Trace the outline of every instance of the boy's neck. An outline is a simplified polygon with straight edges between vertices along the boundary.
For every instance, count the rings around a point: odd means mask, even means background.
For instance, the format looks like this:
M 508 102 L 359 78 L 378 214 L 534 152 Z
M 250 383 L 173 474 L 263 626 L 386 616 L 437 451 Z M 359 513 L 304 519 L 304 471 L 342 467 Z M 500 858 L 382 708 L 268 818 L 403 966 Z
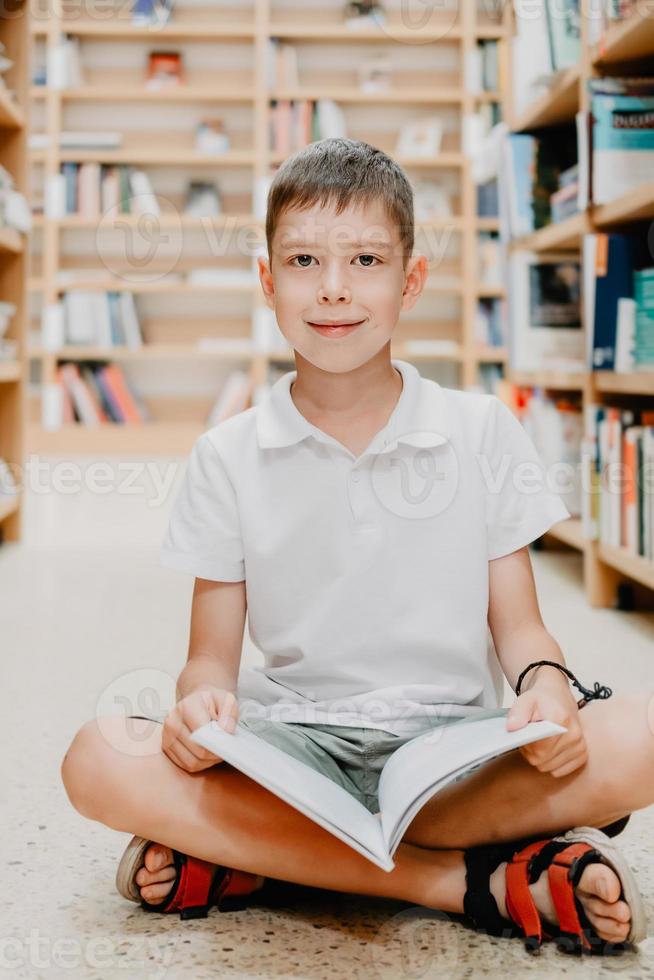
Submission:
M 370 360 L 361 366 L 350 371 L 338 373 L 324 371 L 316 367 L 296 352 L 295 356 L 297 376 L 290 388 L 291 396 L 298 410 L 313 424 L 326 420 L 336 424 L 377 423 L 382 416 L 386 421 L 398 402 L 403 386 L 402 375 L 390 362 L 390 343 Z

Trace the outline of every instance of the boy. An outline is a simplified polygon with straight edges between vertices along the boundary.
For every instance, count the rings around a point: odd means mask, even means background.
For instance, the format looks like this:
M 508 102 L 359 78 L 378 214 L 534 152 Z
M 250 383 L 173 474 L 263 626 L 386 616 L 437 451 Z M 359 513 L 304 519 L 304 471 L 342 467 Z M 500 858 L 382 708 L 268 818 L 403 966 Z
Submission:
M 542 927 L 587 948 L 644 937 L 643 909 L 629 869 L 601 827 L 617 832 L 621 818 L 654 802 L 654 751 L 646 692 L 578 708 L 564 673 L 562 652 L 541 621 L 527 545 L 569 512 L 548 486 L 533 445 L 512 413 L 494 396 L 446 389 L 421 377 L 411 363 L 390 359 L 390 340 L 401 312 L 412 309 L 426 283 L 426 257 L 413 255 L 413 201 L 406 174 L 386 155 L 363 142 L 337 138 L 312 144 L 282 165 L 270 188 L 266 228 L 269 260 L 258 259 L 262 291 L 295 355 L 296 371 L 285 374 L 258 405 L 216 426 L 196 442 L 161 552 L 164 563 L 195 575 L 188 662 L 179 676 L 177 706 L 135 742 L 125 718 L 102 718 L 81 728 L 64 759 L 61 772 L 71 801 L 82 814 L 135 836 L 123 857 L 117 878 L 120 891 L 149 910 L 204 914 L 211 905 L 241 904 L 269 878 L 337 890 L 393 897 L 455 913 L 486 930 L 540 938 Z M 236 719 L 338 781 L 376 813 L 376 780 L 389 753 L 418 732 L 452 722 L 470 724 L 489 713 L 506 714 L 511 729 L 543 717 L 562 724 L 568 731 L 498 758 L 451 785 L 415 817 L 395 854 L 395 870 L 386 874 L 297 811 L 190 740 L 190 733 L 213 718 L 232 731 Z M 526 865 L 518 844 L 572 828 L 567 839 L 546 845 L 534 881 L 519 878 Z M 488 654 L 489 627 L 504 676 L 522 691 L 507 712 L 499 708 L 496 659 Z M 265 656 L 264 668 L 238 672 L 247 610 L 251 637 Z M 577 865 L 559 886 L 554 877 L 576 857 Z

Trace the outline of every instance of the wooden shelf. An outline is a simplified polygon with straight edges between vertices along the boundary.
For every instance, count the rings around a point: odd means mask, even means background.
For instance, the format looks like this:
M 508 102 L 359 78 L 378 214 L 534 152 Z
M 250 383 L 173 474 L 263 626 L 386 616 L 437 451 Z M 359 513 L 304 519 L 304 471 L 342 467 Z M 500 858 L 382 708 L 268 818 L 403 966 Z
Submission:
M 46 430 L 35 424 L 28 426 L 28 442 L 31 452 L 37 453 L 106 454 L 116 453 L 121 455 L 133 453 L 142 454 L 188 455 L 195 441 L 208 426 L 201 423 L 175 422 L 156 422 L 126 425 L 107 423 L 92 427 L 79 424 L 67 424 L 56 430 Z
M 585 374 L 580 373 L 564 373 L 549 371 L 536 371 L 532 372 L 518 371 L 511 371 L 510 378 L 511 382 L 522 387 L 540 387 L 554 390 L 567 391 L 584 390 L 586 382 Z
M 0 495 L 0 523 L 17 513 L 20 507 L 20 494 L 12 495 L 4 495 Z
M 258 282 L 251 283 L 191 284 L 184 282 L 165 282 L 161 280 L 157 280 L 150 282 L 131 282 L 117 278 L 102 280 L 73 280 L 64 284 L 55 284 L 56 291 L 60 294 L 72 290 L 90 290 L 119 292 L 176 294 L 185 295 L 195 295 L 201 293 L 213 293 L 217 294 L 240 293 L 250 294 L 259 286 Z
M 12 129 L 23 128 L 25 121 L 23 111 L 11 98 L 7 90 L 0 88 L 0 128 L 5 129 Z
M 514 240 L 511 244 L 511 249 L 522 249 L 539 252 L 561 250 L 575 250 L 580 248 L 583 235 L 592 231 L 592 224 L 586 212 L 580 212 L 560 222 L 548 225 L 527 236 Z
M 254 357 L 258 353 L 251 343 L 244 340 L 242 348 L 237 350 L 228 348 L 222 349 L 205 348 L 188 344 L 168 344 L 158 343 L 144 344 L 142 348 L 134 349 L 120 346 L 106 347 L 71 345 L 65 346 L 53 351 L 42 348 L 34 348 L 29 351 L 29 356 L 34 359 L 50 357 L 59 360 L 83 361 L 87 360 L 144 361 L 163 359 L 207 360 L 211 359 L 239 361 Z
M 344 103 L 398 104 L 402 105 L 417 104 L 456 104 L 461 102 L 465 92 L 460 88 L 442 88 L 431 90 L 424 88 L 389 89 L 389 91 L 369 93 L 356 88 L 314 88 L 304 85 L 301 89 L 274 90 L 269 93 L 269 100 L 289 100 L 293 101 L 329 99 Z
M 593 372 L 592 380 L 597 391 L 620 394 L 646 394 L 654 396 L 654 367 L 650 372 L 640 371 L 631 373 L 599 372 Z
M 582 533 L 582 522 L 580 518 L 569 518 L 553 526 L 547 533 L 558 540 L 582 552 L 585 550 L 587 542 Z
M 592 208 L 592 221 L 599 228 L 609 228 L 632 222 L 654 219 L 654 179 L 634 189 L 611 202 Z
M 633 15 L 626 19 L 615 23 L 610 26 L 605 37 L 595 48 L 592 54 L 592 62 L 595 68 L 605 67 L 611 65 L 625 65 L 629 62 L 651 59 L 654 48 L 654 20 L 648 10 L 642 15 L 637 4 Z
M 115 11 L 106 11 L 111 16 L 65 18 L 62 23 L 63 32 L 73 36 L 144 41 L 155 43 L 178 40 L 216 41 L 238 39 L 252 39 L 255 35 L 254 20 L 243 16 L 244 7 L 235 9 L 206 7 L 191 8 L 177 7 L 170 22 L 163 25 L 141 25 L 132 22 L 128 7 L 124 6 Z
M 14 361 L 4 361 L 0 360 L 0 383 L 5 382 L 12 382 L 21 380 L 22 376 L 22 366 L 20 362 Z
M 597 546 L 597 553 L 600 560 L 619 572 L 651 589 L 654 589 L 654 562 L 641 556 L 635 555 L 623 548 L 617 548 L 598 541 Z
M 255 165 L 254 153 L 248 150 L 242 151 L 234 150 L 218 155 L 199 154 L 191 148 L 187 149 L 179 148 L 174 144 L 180 140 L 173 137 L 167 146 L 146 145 L 141 147 L 127 145 L 113 150 L 97 149 L 92 150 L 68 148 L 60 150 L 59 159 L 63 162 L 88 162 L 138 164 L 153 166 L 202 166 L 238 168 L 244 166 L 250 167 Z
M 230 90 L 216 88 L 185 85 L 158 90 L 149 90 L 145 87 L 125 86 L 119 84 L 108 87 L 90 86 L 60 90 L 61 100 L 68 101 L 127 102 L 180 103 L 206 102 L 213 103 L 246 103 L 255 101 L 254 89 L 237 87 Z M 45 98 L 46 94 L 45 87 L 33 86 L 30 93 L 33 98 Z
M 473 356 L 479 363 L 507 363 L 508 359 L 508 351 L 506 347 L 490 347 L 483 349 L 474 349 Z
M 574 121 L 575 115 L 579 108 L 580 68 L 578 64 L 562 72 L 559 76 L 554 78 L 551 88 L 523 112 L 513 123 L 512 129 L 518 132 L 524 132 L 552 126 Z

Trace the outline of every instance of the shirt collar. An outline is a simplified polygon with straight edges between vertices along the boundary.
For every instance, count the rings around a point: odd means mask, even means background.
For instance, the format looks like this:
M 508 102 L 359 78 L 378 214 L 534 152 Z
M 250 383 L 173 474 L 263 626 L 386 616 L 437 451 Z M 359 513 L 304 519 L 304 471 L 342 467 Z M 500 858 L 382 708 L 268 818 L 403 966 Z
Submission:
M 391 363 L 402 375 L 403 387 L 397 403 L 386 425 L 373 439 L 366 453 L 383 453 L 391 451 L 400 442 L 418 447 L 437 446 L 449 440 L 449 431 L 445 395 L 442 388 L 437 382 L 422 378 L 415 366 L 405 360 L 391 359 Z M 257 432 L 260 448 L 275 448 L 297 444 L 309 437 L 330 445 L 340 444 L 331 436 L 309 422 L 297 408 L 290 394 L 290 388 L 297 375 L 297 371 L 288 371 L 277 380 L 257 406 Z

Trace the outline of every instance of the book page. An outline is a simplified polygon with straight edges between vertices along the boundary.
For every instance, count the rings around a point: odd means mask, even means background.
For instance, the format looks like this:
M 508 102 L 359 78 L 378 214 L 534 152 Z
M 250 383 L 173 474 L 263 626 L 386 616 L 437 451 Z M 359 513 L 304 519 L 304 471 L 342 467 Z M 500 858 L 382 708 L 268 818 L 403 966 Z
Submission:
M 490 759 L 530 742 L 566 731 L 562 726 L 548 721 L 532 722 L 517 731 L 506 731 L 506 716 L 496 716 L 469 723 L 464 722 L 435 728 L 406 743 L 393 753 L 382 770 L 378 791 L 382 820 L 382 833 L 391 855 L 407 826 L 425 802 L 462 772 L 474 764 Z
M 331 779 L 238 724 L 234 733 L 226 732 L 215 720 L 191 733 L 191 739 L 223 759 L 307 816 L 387 872 L 395 867 L 382 838 L 380 818 L 373 814 L 349 793 Z

